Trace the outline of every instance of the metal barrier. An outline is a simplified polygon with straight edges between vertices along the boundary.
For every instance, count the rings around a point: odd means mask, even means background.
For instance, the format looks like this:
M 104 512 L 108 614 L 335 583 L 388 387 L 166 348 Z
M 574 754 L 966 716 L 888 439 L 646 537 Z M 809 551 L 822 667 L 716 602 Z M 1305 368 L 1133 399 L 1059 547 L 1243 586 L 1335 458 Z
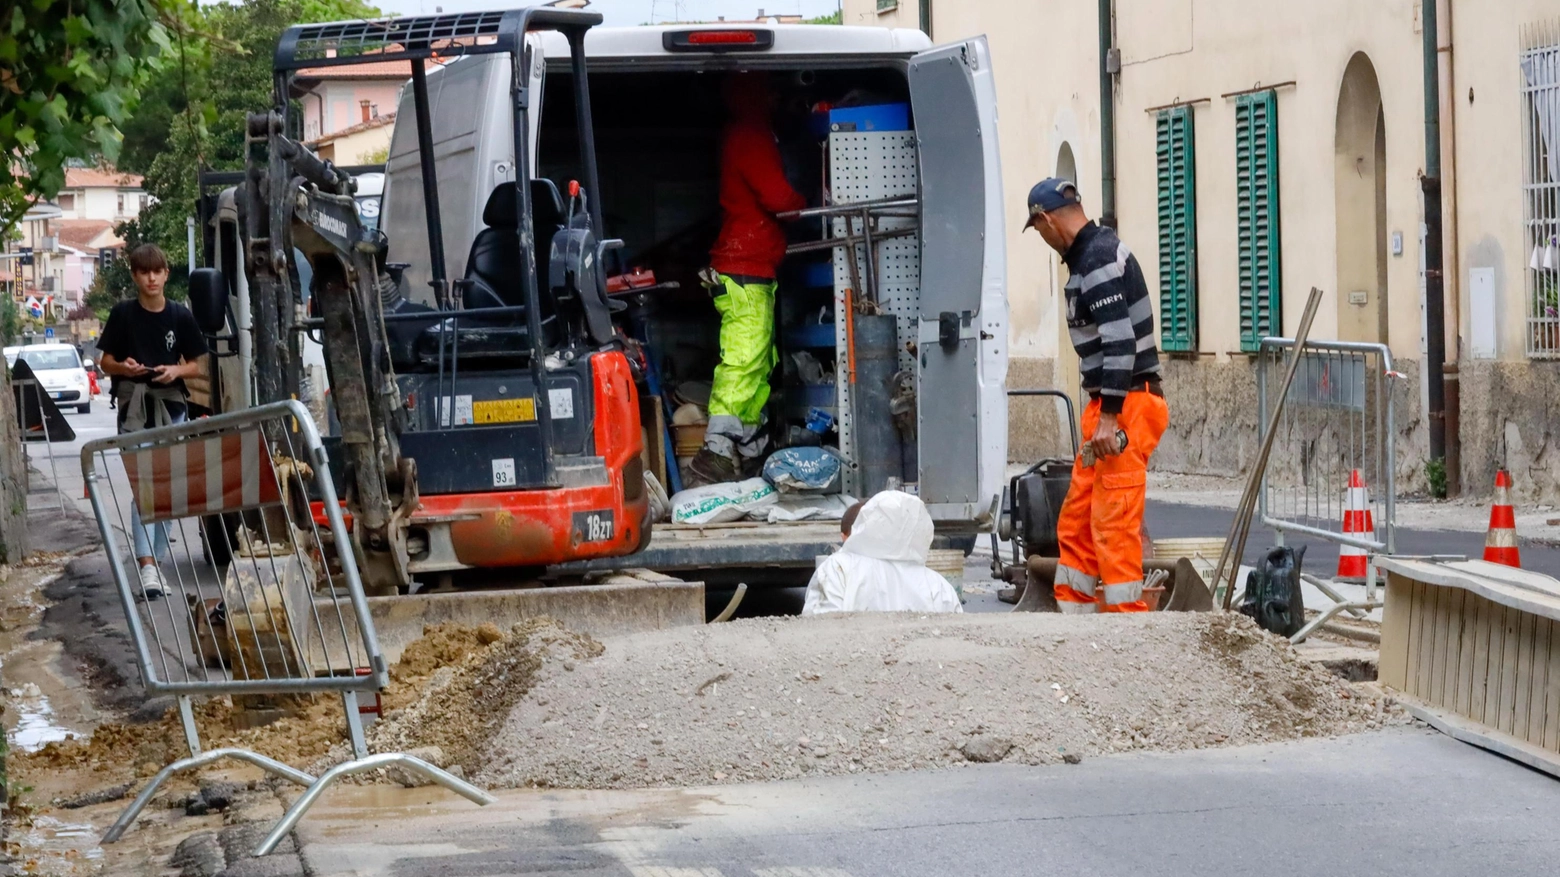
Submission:
M 36 378 L 16 378 L 11 379 L 17 411 L 17 426 L 29 469 L 34 461 L 33 455 L 25 451 L 34 443 L 41 443 L 54 496 L 53 504 L 41 504 L 34 499 L 44 494 L 34 494 L 30 470 L 26 475 L 27 481 L 26 510 L 30 512 L 48 510 L 62 510 L 67 506 L 56 467 L 53 443 L 59 439 L 52 430 L 55 425 L 50 416 L 51 410 L 56 418 L 63 419 L 63 415 L 48 401 L 49 395 Z
M 1276 531 L 1280 545 L 1286 533 L 1317 538 L 1372 554 L 1394 552 L 1395 506 L 1395 428 L 1391 381 L 1403 378 L 1393 368 L 1390 350 L 1383 344 L 1334 341 L 1308 341 L 1279 419 L 1272 451 L 1259 496 L 1259 521 Z M 1293 355 L 1294 340 L 1270 337 L 1261 341 L 1258 363 L 1259 430 L 1264 430 L 1278 401 L 1270 384 L 1284 373 L 1283 358 Z M 1366 561 L 1366 600 L 1352 602 L 1328 587 L 1321 588 L 1336 603 L 1306 625 L 1292 638 L 1298 642 L 1342 611 L 1361 616 L 1380 605 L 1374 565 Z M 1358 471 L 1369 492 L 1374 534 L 1343 533 L 1352 473 Z
M 174 694 L 191 756 L 164 767 L 103 836 L 105 844 L 119 839 L 167 777 L 226 757 L 245 761 L 309 788 L 282 820 L 290 829 L 333 778 L 385 760 L 368 754 L 358 698 L 384 689 L 389 679 L 352 550 L 335 550 L 351 545 L 316 426 L 302 403 L 290 401 L 90 442 L 81 451 L 82 472 L 148 694 Z M 246 749 L 221 749 L 202 753 L 192 698 L 228 695 L 263 713 L 281 713 L 298 704 L 296 698 L 327 693 L 340 694 L 354 758 L 318 779 Z M 431 766 L 422 775 L 480 804 L 491 803 L 491 796 Z M 323 500 L 329 528 L 323 533 L 308 510 L 310 480 Z M 128 487 L 116 482 L 111 456 L 122 461 Z M 268 853 L 276 841 L 268 839 L 255 854 Z

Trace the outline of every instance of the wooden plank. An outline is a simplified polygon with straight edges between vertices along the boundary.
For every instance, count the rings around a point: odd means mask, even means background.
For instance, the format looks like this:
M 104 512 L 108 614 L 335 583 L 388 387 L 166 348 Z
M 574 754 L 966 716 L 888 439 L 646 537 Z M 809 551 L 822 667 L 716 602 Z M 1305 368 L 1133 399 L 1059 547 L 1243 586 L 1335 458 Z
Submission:
M 1533 636 L 1533 657 L 1530 681 L 1529 719 L 1526 732 L 1519 730 L 1516 735 L 1535 745 L 1543 745 L 1546 714 L 1548 676 L 1550 667 L 1550 645 L 1552 621 L 1548 619 L 1536 619 Z
M 1443 588 L 1438 600 L 1435 618 L 1435 628 L 1432 643 L 1434 650 L 1432 670 L 1431 703 L 1443 707 L 1450 706 L 1455 700 L 1455 683 L 1448 685 L 1449 667 L 1456 667 L 1455 649 L 1457 644 L 1453 632 L 1466 592 L 1460 589 Z
M 1503 652 L 1500 666 L 1498 711 L 1495 721 L 1485 723 L 1507 734 L 1511 732 L 1515 710 L 1520 640 L 1519 629 L 1523 612 L 1507 606 L 1503 626 Z
M 1399 701 L 1411 714 L 1454 739 L 1486 749 L 1550 775 L 1560 778 L 1560 756 L 1526 742 L 1483 726 L 1464 718 L 1407 697 L 1399 697 Z
M 1469 707 L 1461 714 L 1475 720 L 1482 720 L 1485 710 L 1488 688 L 1491 644 L 1490 631 L 1491 617 L 1500 609 L 1497 605 L 1481 597 L 1478 613 L 1477 625 L 1474 629 L 1475 645 L 1472 667 Z
M 1389 573 L 1387 579 L 1378 664 L 1378 679 L 1382 685 L 1401 691 L 1405 689 L 1408 657 L 1410 616 L 1414 591 L 1414 583 L 1400 574 Z
M 1460 715 L 1469 716 L 1472 690 L 1478 627 L 1482 622 L 1482 614 L 1487 601 L 1475 594 L 1466 593 L 1460 621 L 1460 641 L 1455 698 L 1451 708 Z
M 1509 607 L 1492 602 L 1491 611 L 1486 614 L 1486 635 L 1488 639 L 1488 659 L 1486 677 L 1486 691 L 1483 706 L 1472 718 L 1484 724 L 1493 726 L 1498 723 L 1501 673 L 1505 640 L 1504 632 L 1505 616 Z
M 1542 744 L 1545 749 L 1560 752 L 1560 624 L 1551 622 L 1550 648 L 1548 678 L 1546 686 L 1546 717 Z
M 1530 699 L 1533 670 L 1535 616 L 1521 612 L 1516 627 L 1518 642 L 1517 660 L 1515 664 L 1515 688 L 1511 716 L 1512 726 L 1506 731 L 1519 738 L 1525 738 L 1530 715 Z
M 1430 627 L 1428 617 L 1433 608 L 1434 597 L 1439 587 L 1420 582 L 1416 584 L 1413 623 L 1411 627 L 1411 636 L 1409 682 L 1406 691 L 1419 697 L 1423 697 L 1423 690 L 1428 680 L 1430 652 L 1427 643 Z
M 1434 671 L 1436 652 L 1436 622 L 1440 602 L 1449 589 L 1439 586 L 1427 584 L 1421 603 L 1421 637 L 1418 647 L 1418 675 L 1416 696 L 1431 703 L 1435 677 Z

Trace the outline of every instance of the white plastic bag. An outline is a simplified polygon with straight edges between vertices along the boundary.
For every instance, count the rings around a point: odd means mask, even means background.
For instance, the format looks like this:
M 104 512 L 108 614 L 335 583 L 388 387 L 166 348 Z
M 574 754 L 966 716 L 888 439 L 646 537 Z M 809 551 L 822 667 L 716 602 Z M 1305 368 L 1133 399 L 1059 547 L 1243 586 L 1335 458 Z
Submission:
M 740 482 L 716 484 L 682 491 L 672 496 L 672 522 L 682 524 L 705 524 L 735 521 L 776 502 L 778 497 L 774 488 L 762 478 L 752 478 Z
M 750 517 L 756 520 L 761 520 L 771 523 L 790 522 L 806 520 L 841 520 L 846 510 L 857 501 L 854 498 L 843 494 L 825 496 L 788 497 L 761 509 Z

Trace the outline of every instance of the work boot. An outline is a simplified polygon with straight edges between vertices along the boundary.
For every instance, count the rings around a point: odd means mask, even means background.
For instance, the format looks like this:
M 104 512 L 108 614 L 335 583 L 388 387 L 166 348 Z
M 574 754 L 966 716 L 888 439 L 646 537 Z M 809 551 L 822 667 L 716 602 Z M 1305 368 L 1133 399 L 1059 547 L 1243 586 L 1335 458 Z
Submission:
M 730 459 L 706 447 L 700 449 L 688 464 L 684 477 L 685 487 L 697 487 L 720 483 L 733 482 L 739 480 L 739 471 L 736 464 Z

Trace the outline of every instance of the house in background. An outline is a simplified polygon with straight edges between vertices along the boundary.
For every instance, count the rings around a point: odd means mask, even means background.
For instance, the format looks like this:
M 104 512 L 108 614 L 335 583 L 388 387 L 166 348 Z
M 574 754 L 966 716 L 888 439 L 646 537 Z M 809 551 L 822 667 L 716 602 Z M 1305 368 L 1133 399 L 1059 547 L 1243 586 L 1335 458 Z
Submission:
M 138 217 L 150 200 L 141 177 L 104 166 L 91 168 L 66 168 L 66 183 L 54 201 L 37 204 L 28 213 L 18 229 L 20 238 L 9 245 L 10 252 L 16 253 L 27 247 L 32 251 L 32 265 L 20 265 L 21 259 L 5 259 L 14 298 L 25 302 L 31 297 L 48 304 L 58 317 L 82 303 L 95 277 L 99 258 L 104 250 L 120 251 L 125 243 L 113 231 L 119 223 Z
M 410 61 L 398 60 L 339 67 L 306 68 L 298 71 L 294 79 L 294 87 L 301 95 L 304 140 L 323 157 L 341 165 L 372 163 L 371 159 L 388 152 L 401 86 L 412 77 Z

